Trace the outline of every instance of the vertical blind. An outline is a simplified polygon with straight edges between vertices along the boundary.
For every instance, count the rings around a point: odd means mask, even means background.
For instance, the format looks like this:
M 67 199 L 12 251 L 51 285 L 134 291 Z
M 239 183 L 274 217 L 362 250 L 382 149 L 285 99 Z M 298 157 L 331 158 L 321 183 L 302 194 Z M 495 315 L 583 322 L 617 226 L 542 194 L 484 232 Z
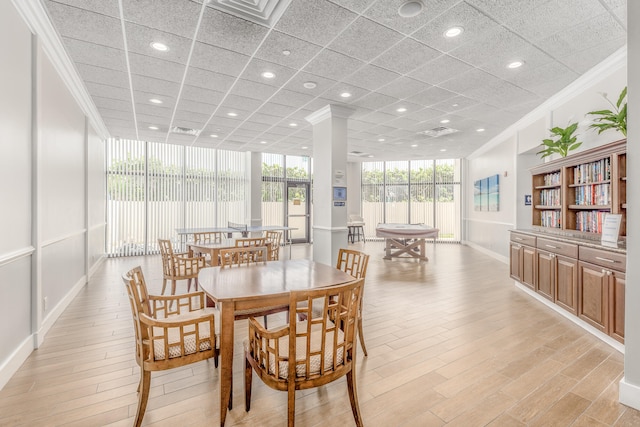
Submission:
M 107 255 L 112 256 L 139 255 L 158 252 L 157 238 L 177 239 L 176 228 L 186 228 L 214 226 L 227 226 L 227 221 L 245 222 L 246 203 L 248 190 L 245 153 L 121 139 L 108 139 L 107 146 Z

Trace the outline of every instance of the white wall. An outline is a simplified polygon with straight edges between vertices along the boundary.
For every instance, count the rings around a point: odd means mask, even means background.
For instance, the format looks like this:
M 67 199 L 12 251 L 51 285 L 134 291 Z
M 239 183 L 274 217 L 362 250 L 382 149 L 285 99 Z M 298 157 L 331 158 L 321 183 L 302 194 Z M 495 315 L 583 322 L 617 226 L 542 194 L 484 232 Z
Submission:
M 6 383 L 29 355 L 43 340 L 51 326 L 86 282 L 90 269 L 95 269 L 104 258 L 105 199 L 104 145 L 76 98 L 77 93 L 70 90 L 60 70 L 60 61 L 47 49 L 40 36 L 35 38 L 25 20 L 31 8 L 40 8 L 40 3 L 16 3 L 22 8 L 18 11 L 11 2 L 3 1 L 0 5 L 0 45 L 8 59 L 0 67 L 0 192 L 3 207 L 0 211 L 0 318 L 0 389 Z M 33 19 L 32 23 L 44 21 Z
M 583 144 L 576 152 L 621 139 L 623 135 L 615 131 L 609 131 L 598 135 L 596 131 L 588 129 L 591 119 L 586 112 L 610 107 L 601 95 L 604 91 L 615 102 L 627 80 L 626 49 L 622 49 L 602 63 L 595 67 L 528 115 L 493 139 L 467 159 L 465 181 L 466 201 L 463 225 L 466 243 L 488 253 L 498 259 L 509 262 L 508 229 L 531 227 L 531 208 L 524 205 L 524 194 L 531 194 L 531 176 L 528 169 L 544 161 L 535 153 L 540 150 L 541 140 L 549 136 L 548 129 L 553 126 L 565 127 L 576 120 L 580 123 L 577 133 Z M 500 212 L 478 212 L 473 210 L 473 181 L 500 173 Z M 503 177 L 505 170 L 508 177 Z

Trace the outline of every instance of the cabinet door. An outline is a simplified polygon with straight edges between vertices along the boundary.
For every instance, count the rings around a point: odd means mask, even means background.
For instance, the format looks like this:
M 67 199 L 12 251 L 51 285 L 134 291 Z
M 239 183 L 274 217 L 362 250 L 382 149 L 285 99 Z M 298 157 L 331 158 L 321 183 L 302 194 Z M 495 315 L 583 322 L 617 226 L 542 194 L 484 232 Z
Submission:
M 531 289 L 535 289 L 535 269 L 536 249 L 531 247 L 526 246 L 522 246 L 522 251 L 521 278 L 521 283 L 531 288 Z
M 521 281 L 521 276 L 522 254 L 522 246 L 519 244 L 510 243 L 510 277 L 516 280 Z
M 562 307 L 575 315 L 577 314 L 578 304 L 577 290 L 578 276 L 578 265 L 577 260 L 563 256 L 556 255 L 556 276 L 555 299 L 556 304 Z
M 609 276 L 607 270 L 597 266 L 579 261 L 578 296 L 579 294 L 578 313 L 579 317 L 602 332 L 608 335 L 609 313 Z
M 609 286 L 610 284 L 610 318 L 610 335 L 615 339 L 623 343 L 624 343 L 624 327 L 625 305 L 625 293 L 626 277 L 625 273 L 614 271 L 612 271 L 610 275 Z
M 549 252 L 539 250 L 536 252 L 537 278 L 536 291 L 553 302 L 554 299 L 555 279 L 555 255 Z

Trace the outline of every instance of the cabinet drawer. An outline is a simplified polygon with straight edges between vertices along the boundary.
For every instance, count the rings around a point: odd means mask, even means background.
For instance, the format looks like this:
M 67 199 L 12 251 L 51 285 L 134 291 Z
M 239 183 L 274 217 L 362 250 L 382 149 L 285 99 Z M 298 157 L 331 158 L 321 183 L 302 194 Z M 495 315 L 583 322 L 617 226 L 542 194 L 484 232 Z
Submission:
M 535 248 L 536 242 L 536 238 L 537 237 L 518 233 L 511 232 L 511 241 L 514 242 L 524 245 L 530 246 L 534 246 Z
M 626 271 L 626 255 L 618 253 L 597 249 L 585 247 L 580 247 L 579 254 L 580 260 L 594 264 L 609 269 L 621 271 Z
M 538 237 L 536 247 L 540 249 L 545 250 L 557 254 L 564 255 L 568 257 L 577 258 L 578 256 L 578 246 L 574 244 L 567 243 L 551 240 L 539 238 Z

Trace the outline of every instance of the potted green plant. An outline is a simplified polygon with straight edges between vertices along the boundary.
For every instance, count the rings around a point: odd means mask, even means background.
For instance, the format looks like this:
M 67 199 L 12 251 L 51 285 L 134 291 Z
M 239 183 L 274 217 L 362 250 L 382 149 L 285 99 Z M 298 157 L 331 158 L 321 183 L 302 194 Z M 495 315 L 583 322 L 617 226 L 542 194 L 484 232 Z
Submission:
M 557 127 L 550 129 L 550 131 L 555 138 L 550 138 L 542 140 L 542 145 L 547 147 L 536 154 L 542 154 L 541 158 L 544 158 L 553 154 L 558 154 L 562 157 L 566 157 L 570 151 L 579 147 L 583 142 L 577 142 L 577 136 L 572 134 L 577 130 L 578 124 L 577 122 L 565 128 Z
M 607 94 L 603 93 L 602 95 L 613 108 L 612 111 L 611 109 L 593 111 L 586 114 L 597 116 L 589 127 L 598 130 L 598 134 L 610 129 L 614 129 L 620 131 L 626 138 L 627 132 L 627 103 L 626 101 L 627 89 L 626 85 L 619 96 L 615 105 L 607 98 Z

